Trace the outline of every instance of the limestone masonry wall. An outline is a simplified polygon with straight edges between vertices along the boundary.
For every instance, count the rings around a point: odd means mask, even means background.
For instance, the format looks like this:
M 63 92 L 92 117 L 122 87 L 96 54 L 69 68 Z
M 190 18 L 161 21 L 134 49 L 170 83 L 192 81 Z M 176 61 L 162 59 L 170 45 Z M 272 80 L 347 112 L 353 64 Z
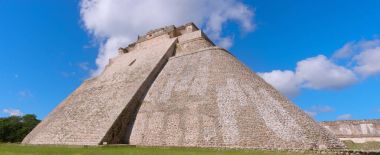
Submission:
M 351 140 L 357 143 L 362 143 L 370 141 L 380 141 L 380 120 L 348 120 L 344 121 L 324 122 L 319 123 L 333 133 L 339 138 L 342 140 Z
M 307 115 L 275 90 L 224 50 L 219 48 L 211 47 L 204 49 L 200 49 L 189 54 L 172 57 L 154 82 L 139 110 L 130 139 L 130 144 L 137 145 L 160 146 L 186 146 L 209 147 L 252 148 L 267 149 L 300 149 L 304 150 L 315 149 L 337 149 L 345 147 L 342 143 L 316 123 Z
M 129 143 L 133 145 L 164 146 L 220 147 L 243 148 L 276 149 L 300 149 L 304 150 L 315 149 L 341 149 L 345 146 L 329 132 L 320 126 L 301 110 L 279 93 L 272 87 L 242 64 L 228 52 L 223 49 L 214 46 L 214 44 L 204 37 L 201 31 L 195 31 L 178 37 L 177 47 L 175 56 L 171 57 L 149 90 L 140 107 L 129 138 Z
M 145 35 L 139 36 L 137 41 L 119 50 L 119 55 L 113 59 L 100 76 L 86 81 L 64 101 L 23 140 L 23 144 L 61 144 L 80 145 L 125 144 L 151 146 L 212 147 L 245 148 L 279 150 L 345 150 L 345 145 L 331 133 L 317 123 L 304 112 L 248 68 L 241 63 L 229 52 L 214 45 L 194 24 L 190 23 L 180 27 L 170 26 L 150 31 Z
M 139 89 L 146 89 L 146 80 L 149 80 L 158 65 L 163 65 L 163 61 L 167 60 L 169 57 L 168 53 L 173 52 L 169 50 L 175 43 L 177 39 L 172 39 L 168 36 L 162 36 L 162 38 L 152 39 L 141 44 L 133 51 L 119 56 L 113 59 L 102 74 L 96 78 L 85 81 L 80 87 L 63 102 L 23 140 L 23 143 L 32 144 L 58 144 L 81 145 L 96 145 L 100 144 L 105 140 L 109 140 L 110 136 L 114 135 L 124 128 L 114 129 L 116 121 L 122 114 L 129 105 L 133 105 L 136 98 L 139 98 Z M 111 142 L 118 141 L 113 139 Z

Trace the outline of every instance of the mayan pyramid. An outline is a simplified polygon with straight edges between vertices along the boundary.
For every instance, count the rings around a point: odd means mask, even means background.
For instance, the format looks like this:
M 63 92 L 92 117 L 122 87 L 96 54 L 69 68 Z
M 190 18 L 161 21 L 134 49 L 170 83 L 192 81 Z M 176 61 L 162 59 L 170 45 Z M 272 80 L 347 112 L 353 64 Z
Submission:
M 334 135 L 326 130 L 280 93 L 236 59 L 233 55 L 224 49 L 214 45 L 202 31 L 197 28 L 194 24 L 190 23 L 180 27 L 170 26 L 151 31 L 143 36 L 139 36 L 137 41 L 125 48 L 121 48 L 117 57 L 112 59 L 102 74 L 95 78 L 87 80 L 57 107 L 22 141 L 26 144 L 100 145 L 107 144 L 124 144 L 148 146 L 212 147 L 237 148 L 272 149 L 282 150 L 293 149 L 309 150 L 332 149 L 342 149 L 346 147 Z

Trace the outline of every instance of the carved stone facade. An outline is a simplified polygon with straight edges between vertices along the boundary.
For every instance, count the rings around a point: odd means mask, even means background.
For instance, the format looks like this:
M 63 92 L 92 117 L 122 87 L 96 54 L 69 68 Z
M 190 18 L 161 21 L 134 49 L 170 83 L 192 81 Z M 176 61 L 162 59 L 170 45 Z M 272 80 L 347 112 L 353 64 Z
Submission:
M 342 121 L 324 122 L 320 123 L 320 124 L 333 133 L 340 139 L 343 140 L 350 140 L 356 143 L 362 143 L 367 142 L 376 141 L 380 142 L 380 120 L 345 120 L 347 121 Z
M 332 134 L 322 127 L 300 109 L 240 62 L 226 50 L 215 46 L 193 23 L 178 27 L 171 26 L 151 31 L 143 36 L 139 36 L 137 41 L 125 48 L 120 49 L 119 56 L 113 59 L 100 76 L 85 82 L 71 95 L 64 101 L 41 123 L 24 139 L 23 143 L 30 144 L 55 144 L 88 145 L 115 144 L 121 143 L 134 145 L 155 146 L 251 148 L 260 149 L 287 150 L 306 150 L 345 149 L 345 145 Z

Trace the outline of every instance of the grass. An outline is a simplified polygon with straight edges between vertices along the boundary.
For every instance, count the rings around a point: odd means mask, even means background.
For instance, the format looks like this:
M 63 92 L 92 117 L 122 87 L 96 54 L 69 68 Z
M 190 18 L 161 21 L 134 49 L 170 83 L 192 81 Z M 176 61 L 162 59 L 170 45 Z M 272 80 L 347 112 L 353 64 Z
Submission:
M 119 147 L 115 146 L 105 147 L 78 147 L 56 146 L 27 146 L 16 144 L 0 144 L 0 154 L 3 155 L 153 155 L 151 154 L 158 155 L 285 155 L 289 155 L 297 153 L 275 152 L 250 151 L 238 150 L 217 150 L 211 149 L 189 148 L 164 148 L 142 147 Z
M 0 144 L 0 155 L 153 155 L 151 154 L 158 155 L 219 155 L 286 155 L 297 155 L 297 153 L 285 152 L 268 152 L 258 151 L 236 150 L 219 150 L 213 149 L 191 148 L 176 148 L 154 147 L 139 147 L 117 146 L 95 147 L 64 146 L 38 145 L 34 146 L 30 145 L 10 144 Z M 351 141 L 344 141 L 348 148 L 354 150 L 380 150 L 380 142 L 370 142 L 361 144 L 355 143 Z
M 343 141 L 349 149 L 356 150 L 380 150 L 380 142 L 373 142 L 359 143 L 355 143 L 351 141 Z

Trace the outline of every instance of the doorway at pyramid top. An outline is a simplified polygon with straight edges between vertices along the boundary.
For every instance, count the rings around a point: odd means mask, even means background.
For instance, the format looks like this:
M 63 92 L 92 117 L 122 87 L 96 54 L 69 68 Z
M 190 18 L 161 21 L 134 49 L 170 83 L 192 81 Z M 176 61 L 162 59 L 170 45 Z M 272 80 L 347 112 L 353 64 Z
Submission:
M 216 45 L 197 27 L 193 23 L 189 23 L 189 24 L 184 25 L 177 28 L 176 27 L 175 36 L 178 37 L 178 42 L 176 48 L 175 56 L 178 56 L 185 55 L 198 52 L 208 48 Z

